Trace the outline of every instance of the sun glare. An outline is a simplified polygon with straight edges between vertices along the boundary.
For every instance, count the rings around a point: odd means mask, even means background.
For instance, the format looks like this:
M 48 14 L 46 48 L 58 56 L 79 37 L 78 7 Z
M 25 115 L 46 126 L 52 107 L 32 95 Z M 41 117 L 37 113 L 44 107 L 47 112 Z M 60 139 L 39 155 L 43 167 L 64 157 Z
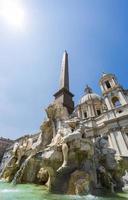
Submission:
M 0 14 L 4 19 L 4 21 L 5 19 L 7 23 L 17 28 L 23 28 L 25 21 L 25 16 L 24 9 L 22 8 L 20 0 L 4 0 L 0 1 Z

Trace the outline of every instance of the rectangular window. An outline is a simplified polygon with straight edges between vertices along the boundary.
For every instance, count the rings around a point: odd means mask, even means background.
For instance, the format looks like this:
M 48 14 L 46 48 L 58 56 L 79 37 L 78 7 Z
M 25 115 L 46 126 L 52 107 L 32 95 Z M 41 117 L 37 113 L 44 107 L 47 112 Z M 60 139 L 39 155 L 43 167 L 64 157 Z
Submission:
M 84 118 L 87 118 L 87 112 L 84 112 Z

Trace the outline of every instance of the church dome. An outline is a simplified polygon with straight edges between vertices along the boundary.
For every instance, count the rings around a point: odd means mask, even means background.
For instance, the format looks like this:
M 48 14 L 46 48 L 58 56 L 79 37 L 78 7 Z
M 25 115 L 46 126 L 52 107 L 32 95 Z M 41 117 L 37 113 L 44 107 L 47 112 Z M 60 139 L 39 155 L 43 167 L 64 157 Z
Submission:
M 79 103 L 82 104 L 87 102 L 91 100 L 96 101 L 96 100 L 101 101 L 102 98 L 97 94 L 92 92 L 92 89 L 87 85 L 85 89 L 85 95 L 81 98 Z
M 80 104 L 82 104 L 91 100 L 99 100 L 100 102 L 101 98 L 101 97 L 95 93 L 91 93 L 93 94 L 85 94 L 80 100 Z

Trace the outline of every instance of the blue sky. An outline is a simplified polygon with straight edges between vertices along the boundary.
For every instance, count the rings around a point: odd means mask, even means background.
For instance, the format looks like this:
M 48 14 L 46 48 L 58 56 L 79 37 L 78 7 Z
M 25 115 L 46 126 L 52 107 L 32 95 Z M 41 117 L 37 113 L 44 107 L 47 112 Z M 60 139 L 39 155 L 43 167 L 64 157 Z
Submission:
M 53 100 L 53 94 L 57 91 L 59 82 L 60 66 L 63 51 L 66 49 L 69 54 L 70 76 L 70 87 L 75 96 L 74 100 L 77 103 L 82 95 L 86 84 L 88 84 L 92 87 L 94 91 L 100 94 L 100 90 L 98 85 L 98 81 L 101 76 L 102 72 L 110 73 L 115 73 L 117 76 L 120 83 L 126 88 L 128 88 L 128 7 L 128 0 L 67 0 L 63 1 L 57 0 L 21 0 L 20 3 L 24 9 L 25 17 L 24 26 L 23 30 L 19 30 L 5 22 L 5 21 L 0 15 L 0 136 L 12 138 L 16 138 L 24 134 L 34 132 L 38 130 L 45 116 L 44 108 L 46 108 Z

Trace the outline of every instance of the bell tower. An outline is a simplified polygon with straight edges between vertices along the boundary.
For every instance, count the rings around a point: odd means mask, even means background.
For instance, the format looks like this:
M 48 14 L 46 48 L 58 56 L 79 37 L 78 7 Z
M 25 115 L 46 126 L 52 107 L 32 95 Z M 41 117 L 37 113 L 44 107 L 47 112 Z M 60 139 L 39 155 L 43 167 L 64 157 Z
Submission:
M 115 75 L 113 74 L 107 74 L 103 73 L 102 78 L 100 80 L 100 86 L 102 91 L 103 97 L 104 95 L 105 102 L 107 106 L 108 110 L 110 110 L 120 106 L 126 105 L 128 102 L 127 98 L 125 97 L 124 90 L 120 84 L 119 84 Z
M 54 94 L 55 100 L 54 102 L 57 103 L 62 103 L 67 109 L 70 115 L 73 112 L 74 108 L 74 104 L 73 97 L 74 95 L 70 92 L 69 87 L 69 76 L 68 61 L 68 55 L 66 51 L 65 51 L 63 55 L 61 67 L 60 83 L 60 86 L 59 91 Z

